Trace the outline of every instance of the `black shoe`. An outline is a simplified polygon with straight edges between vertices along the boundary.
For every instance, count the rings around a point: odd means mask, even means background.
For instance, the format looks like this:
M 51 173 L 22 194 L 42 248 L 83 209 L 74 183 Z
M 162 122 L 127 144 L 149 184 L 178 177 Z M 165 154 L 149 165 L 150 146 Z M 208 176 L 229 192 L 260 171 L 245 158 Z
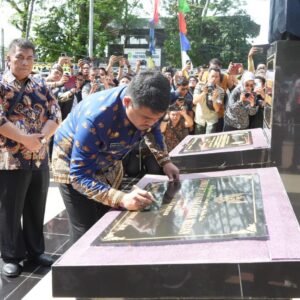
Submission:
M 31 260 L 32 260 L 37 264 L 41 265 L 42 266 L 50 267 L 54 262 L 54 259 L 50 256 L 46 254 L 39 254 L 41 255 L 31 258 Z
M 2 274 L 8 277 L 15 277 L 19 276 L 21 269 L 20 265 L 17 263 L 4 263 L 2 270 Z

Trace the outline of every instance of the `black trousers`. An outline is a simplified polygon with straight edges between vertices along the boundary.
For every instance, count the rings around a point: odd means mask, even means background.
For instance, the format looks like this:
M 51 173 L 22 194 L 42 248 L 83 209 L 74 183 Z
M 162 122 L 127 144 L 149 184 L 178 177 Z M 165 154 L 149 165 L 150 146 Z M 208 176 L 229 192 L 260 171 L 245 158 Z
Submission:
M 45 249 L 43 231 L 43 223 L 47 196 L 49 184 L 49 169 L 43 170 L 0 170 L 0 247 L 2 259 L 6 262 L 21 262 L 26 256 L 31 257 L 37 256 L 43 253 Z
M 74 243 L 87 231 L 107 212 L 111 209 L 111 207 L 95 201 L 88 198 L 74 189 L 71 184 L 59 184 L 59 189 L 65 205 L 68 214 L 70 226 L 71 242 Z

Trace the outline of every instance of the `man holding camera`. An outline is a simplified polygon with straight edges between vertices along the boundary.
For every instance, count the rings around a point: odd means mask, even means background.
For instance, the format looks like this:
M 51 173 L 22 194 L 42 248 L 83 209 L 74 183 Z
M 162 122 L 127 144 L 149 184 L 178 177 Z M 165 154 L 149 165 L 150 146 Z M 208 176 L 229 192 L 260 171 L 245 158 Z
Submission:
M 5 74 L 0 85 L 0 200 L 0 242 L 1 256 L 4 262 L 2 274 L 8 277 L 15 277 L 19 275 L 21 270 L 20 262 L 26 258 L 30 259 L 40 265 L 49 266 L 54 262 L 50 256 L 44 254 L 45 249 L 43 231 L 43 222 L 49 182 L 48 151 L 47 141 L 54 133 L 61 119 L 60 110 L 56 100 L 44 81 L 31 76 L 34 61 L 35 47 L 31 42 L 25 39 L 15 39 L 10 44 L 7 58 L 9 69 Z
M 255 115 L 257 111 L 256 101 L 255 103 L 256 96 L 254 92 L 255 82 L 255 77 L 253 73 L 249 72 L 245 72 L 242 78 L 241 83 L 234 89 L 230 95 L 227 108 L 225 112 L 224 121 L 224 131 L 228 131 L 245 129 L 249 128 L 249 116 Z
M 224 98 L 224 90 L 217 84 L 220 82 L 221 72 L 219 68 L 210 68 L 208 71 L 208 76 L 207 83 L 204 84 L 200 81 L 196 86 L 194 93 L 193 104 L 196 105 L 195 118 L 195 134 L 213 133 L 217 131 L 218 119 L 218 112 L 223 108 Z

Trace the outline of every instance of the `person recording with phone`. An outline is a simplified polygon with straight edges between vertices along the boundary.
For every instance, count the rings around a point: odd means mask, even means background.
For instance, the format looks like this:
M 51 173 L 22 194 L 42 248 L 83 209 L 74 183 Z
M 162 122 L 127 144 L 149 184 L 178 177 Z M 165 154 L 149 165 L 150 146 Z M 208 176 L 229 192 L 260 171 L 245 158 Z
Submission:
M 249 128 L 249 116 L 255 115 L 258 109 L 255 101 L 256 97 L 254 90 L 255 86 L 255 78 L 253 73 L 249 72 L 245 72 L 243 76 L 240 84 L 234 89 L 230 95 L 227 107 L 225 112 L 224 119 L 224 131 L 229 131 L 245 129 Z
M 178 107 L 186 110 L 188 115 L 193 119 L 194 118 L 193 105 L 193 97 L 189 90 L 189 83 L 188 79 L 184 76 L 180 76 L 177 78 L 176 85 L 176 90 L 172 92 L 171 93 L 171 103 L 174 105 L 178 106 Z M 190 132 L 194 130 L 192 125 L 189 129 Z
M 218 112 L 223 108 L 224 100 L 224 90 L 217 84 L 220 82 L 221 72 L 219 68 L 210 68 L 208 71 L 207 83 L 204 84 L 200 81 L 196 86 L 194 92 L 193 104 L 196 105 L 195 116 L 195 134 L 199 134 L 212 133 L 217 132 L 217 129 L 219 117 Z
M 105 87 L 105 84 L 101 82 L 100 76 L 97 75 L 97 68 L 92 67 L 89 71 L 89 80 L 85 82 L 84 86 L 82 88 L 82 99 L 84 99 L 88 96 L 92 94 L 106 89 L 110 87 L 108 85 L 107 83 Z M 107 82 L 105 81 L 104 81 L 105 83 Z
M 256 114 L 249 117 L 250 119 L 249 118 L 250 125 L 249 123 L 249 128 L 263 128 L 264 113 L 265 101 L 265 86 L 266 80 L 264 77 L 260 76 L 255 76 L 255 86 L 254 90 L 255 96 L 255 100 L 257 108 L 257 112 Z

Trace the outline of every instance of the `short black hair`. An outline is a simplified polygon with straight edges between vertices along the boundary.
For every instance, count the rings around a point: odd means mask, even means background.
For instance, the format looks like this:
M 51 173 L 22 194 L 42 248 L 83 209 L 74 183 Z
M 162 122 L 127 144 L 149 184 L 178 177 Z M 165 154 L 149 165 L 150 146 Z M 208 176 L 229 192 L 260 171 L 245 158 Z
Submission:
M 100 67 L 98 68 L 100 72 L 100 70 L 101 70 L 105 72 L 105 76 L 106 75 L 108 74 L 105 68 L 104 67 Z
M 9 52 L 10 53 L 14 53 L 16 49 L 16 47 L 18 47 L 22 49 L 32 49 L 34 54 L 35 54 L 35 47 L 33 43 L 27 39 L 22 38 L 18 38 L 13 40 L 12 40 L 8 48 Z
M 189 83 L 188 79 L 184 76 L 179 76 L 176 82 L 176 85 L 179 86 L 187 86 Z
M 256 79 L 262 80 L 261 81 L 264 86 L 266 82 L 266 79 L 262 76 L 255 76 L 255 80 Z
M 120 81 L 124 78 L 128 79 L 130 82 L 132 79 L 132 77 L 130 75 L 126 74 L 124 75 L 120 78 Z
M 209 61 L 209 65 L 217 65 L 221 68 L 222 67 L 222 63 L 221 62 L 218 58 L 214 58 Z
M 220 75 L 221 77 L 221 69 L 220 68 L 212 67 L 208 69 L 208 73 L 210 73 L 212 71 L 218 72 Z
M 189 76 L 189 80 L 191 79 L 195 79 L 198 83 L 198 78 L 197 77 L 192 75 L 193 76 Z
M 167 110 L 170 103 L 170 85 L 168 79 L 159 72 L 152 70 L 146 70 L 141 72 L 133 78 L 128 87 L 126 91 L 127 96 L 131 97 L 134 106 L 140 107 L 143 106 L 151 109 L 155 113 L 165 112 Z

